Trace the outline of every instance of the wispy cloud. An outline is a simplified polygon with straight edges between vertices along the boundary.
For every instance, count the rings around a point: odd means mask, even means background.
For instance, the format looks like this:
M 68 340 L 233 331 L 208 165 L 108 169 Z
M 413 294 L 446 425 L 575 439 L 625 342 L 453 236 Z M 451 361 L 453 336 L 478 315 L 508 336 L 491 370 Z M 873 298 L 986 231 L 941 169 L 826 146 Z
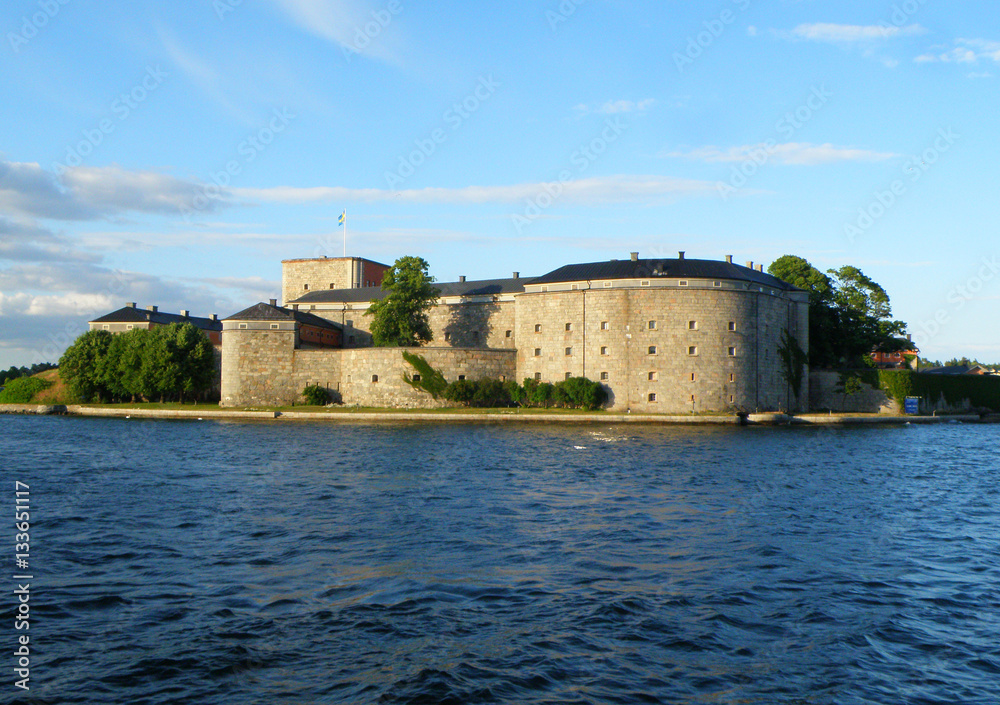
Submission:
M 398 23 L 397 14 L 367 0 L 270 0 L 274 5 L 295 24 L 307 32 L 328 41 L 349 52 L 357 53 L 396 65 L 400 62 L 398 36 L 396 32 Z
M 608 115 L 638 112 L 643 112 L 650 108 L 656 104 L 656 100 L 651 98 L 638 101 L 621 100 L 608 101 L 598 106 L 591 106 L 583 103 L 573 106 L 578 115 L 585 115 L 593 113 Z
M 945 63 L 972 64 L 977 63 L 981 60 L 1000 63 L 1000 42 L 982 39 L 970 39 L 960 38 L 955 40 L 954 45 L 937 47 L 937 51 L 926 53 L 916 57 L 915 62 L 922 63 L 940 62 Z M 985 77 L 980 74 L 974 77 Z
M 709 182 L 661 176 L 622 175 L 582 179 L 560 184 L 537 182 L 500 186 L 473 186 L 458 188 L 429 188 L 394 191 L 383 189 L 358 189 L 342 187 L 278 187 L 263 189 L 233 189 L 232 194 L 239 198 L 265 202 L 300 203 L 323 202 L 367 202 L 394 201 L 412 203 L 444 203 L 461 204 L 514 203 L 534 198 L 547 186 L 561 188 L 560 202 L 589 203 L 629 202 L 654 199 L 667 196 L 696 195 L 712 192 L 714 184 Z
M 851 147 L 839 147 L 832 144 L 788 143 L 779 144 L 767 143 L 737 146 L 725 149 L 714 146 L 709 146 L 687 151 L 676 151 L 665 153 L 665 157 L 694 159 L 712 163 L 727 163 L 742 162 L 762 153 L 775 163 L 790 165 L 815 165 L 849 161 L 864 161 L 868 162 L 881 161 L 899 156 L 893 153 L 879 152 Z
M 918 24 L 913 24 L 901 27 L 887 24 L 879 25 L 856 25 L 825 23 L 815 23 L 811 24 L 801 24 L 785 35 L 792 39 L 844 44 L 876 42 L 901 37 L 925 34 L 927 30 Z

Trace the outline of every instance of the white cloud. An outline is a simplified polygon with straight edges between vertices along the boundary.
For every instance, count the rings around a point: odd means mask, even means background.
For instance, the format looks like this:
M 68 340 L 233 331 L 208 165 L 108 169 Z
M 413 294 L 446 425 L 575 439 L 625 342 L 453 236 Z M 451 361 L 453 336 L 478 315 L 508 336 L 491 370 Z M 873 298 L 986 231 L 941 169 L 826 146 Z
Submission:
M 452 203 L 461 204 L 512 203 L 537 197 L 547 187 L 560 190 L 560 202 L 584 203 L 603 202 L 624 202 L 654 199 L 665 196 L 696 195 L 712 192 L 715 186 L 709 182 L 661 176 L 622 175 L 573 180 L 566 183 L 535 182 L 503 186 L 472 186 L 460 188 L 441 188 L 433 187 L 395 191 L 383 189 L 355 189 L 343 187 L 278 187 L 262 189 L 232 189 L 233 195 L 241 198 L 269 202 L 297 203 L 358 201 L 365 202 L 394 201 L 413 203 Z
M 924 34 L 928 30 L 917 24 L 901 27 L 887 24 L 875 25 L 853 25 L 825 23 L 799 24 L 791 31 L 790 37 L 794 39 L 835 43 L 849 43 L 881 41 L 898 37 Z
M 766 159 L 780 164 L 795 165 L 814 165 L 850 161 L 881 161 L 899 156 L 893 153 L 878 152 L 850 147 L 839 147 L 831 144 L 789 143 L 777 144 L 767 143 L 733 147 L 726 149 L 710 146 L 684 152 L 676 151 L 667 153 L 663 156 L 672 157 L 690 158 L 712 163 L 724 163 L 743 162 L 756 156 L 759 160 L 763 154 Z
M 637 112 L 643 112 L 656 104 L 656 99 L 648 98 L 639 101 L 623 100 L 614 100 L 608 101 L 599 106 L 589 106 L 582 103 L 574 106 L 574 110 L 580 115 L 584 115 L 595 113 L 607 115 Z
M 947 50 L 927 53 L 917 56 L 914 60 L 919 63 L 929 63 L 933 62 L 967 64 L 974 64 L 982 60 L 1000 63 L 1000 42 L 982 39 L 972 39 L 960 38 L 955 40 L 955 45 L 951 47 L 945 46 L 936 48 Z

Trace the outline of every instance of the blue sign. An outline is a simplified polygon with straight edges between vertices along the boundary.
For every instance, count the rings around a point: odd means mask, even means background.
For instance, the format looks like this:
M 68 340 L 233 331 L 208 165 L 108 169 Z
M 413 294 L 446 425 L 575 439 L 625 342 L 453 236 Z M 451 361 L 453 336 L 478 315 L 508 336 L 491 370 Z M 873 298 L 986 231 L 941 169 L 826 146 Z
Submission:
M 904 414 L 915 415 L 919 413 L 919 397 L 907 397 L 904 402 Z

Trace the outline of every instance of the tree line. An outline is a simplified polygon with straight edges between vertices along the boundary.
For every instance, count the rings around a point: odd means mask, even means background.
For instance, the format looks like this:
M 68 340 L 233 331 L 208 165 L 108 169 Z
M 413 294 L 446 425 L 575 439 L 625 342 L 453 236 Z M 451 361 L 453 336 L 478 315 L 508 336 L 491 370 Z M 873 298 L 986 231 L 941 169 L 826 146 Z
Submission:
M 175 323 L 146 330 L 138 329 L 115 335 L 103 330 L 89 331 L 81 335 L 65 352 L 59 362 L 60 376 L 76 399 L 83 402 L 183 401 L 206 397 L 210 394 L 215 376 L 215 363 L 213 347 L 202 331 L 189 323 Z
M 0 371 L 0 386 L 5 385 L 8 381 L 22 377 L 28 377 L 56 368 L 56 364 L 45 362 L 47 363 L 37 363 L 33 364 L 29 367 L 25 366 L 17 367 L 12 365 L 7 371 Z

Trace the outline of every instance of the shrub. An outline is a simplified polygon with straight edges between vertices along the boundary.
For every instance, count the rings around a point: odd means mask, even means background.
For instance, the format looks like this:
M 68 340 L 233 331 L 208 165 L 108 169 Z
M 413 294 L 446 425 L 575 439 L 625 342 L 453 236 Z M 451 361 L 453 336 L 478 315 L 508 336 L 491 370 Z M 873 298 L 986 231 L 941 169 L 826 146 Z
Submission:
M 305 387 L 302 393 L 309 405 L 320 406 L 325 406 L 330 402 L 331 396 L 328 390 L 324 387 L 318 384 L 314 384 Z
M 7 382 L 4 388 L 0 393 L 0 403 L 21 404 L 31 403 L 35 395 L 44 390 L 52 386 L 51 382 L 41 379 L 33 377 L 20 377 Z
M 445 399 L 453 402 L 468 403 L 472 401 L 476 392 L 476 386 L 471 380 L 456 380 L 448 385 L 444 393 Z

